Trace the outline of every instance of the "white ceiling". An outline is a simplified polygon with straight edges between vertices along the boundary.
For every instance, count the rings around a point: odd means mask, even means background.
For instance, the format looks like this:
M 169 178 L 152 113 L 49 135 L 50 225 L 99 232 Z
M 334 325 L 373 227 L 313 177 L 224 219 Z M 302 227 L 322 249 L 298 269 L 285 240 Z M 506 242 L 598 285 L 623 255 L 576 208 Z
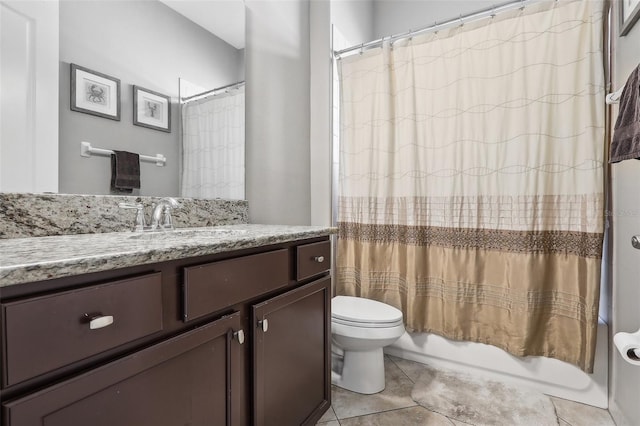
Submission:
M 207 30 L 239 50 L 245 48 L 245 9 L 243 0 L 160 0 L 161 2 Z

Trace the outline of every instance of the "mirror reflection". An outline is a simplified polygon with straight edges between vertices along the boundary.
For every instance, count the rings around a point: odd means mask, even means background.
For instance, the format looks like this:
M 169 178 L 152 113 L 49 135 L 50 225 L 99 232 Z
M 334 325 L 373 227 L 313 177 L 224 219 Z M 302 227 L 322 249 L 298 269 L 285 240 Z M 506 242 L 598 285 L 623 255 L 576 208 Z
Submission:
M 181 195 L 185 197 L 208 198 L 244 199 L 245 187 L 244 144 L 245 138 L 245 103 L 244 80 L 211 90 L 205 90 L 181 78 L 180 83 L 180 111 L 182 126 L 182 154 Z
M 112 165 L 108 156 L 93 155 L 86 157 L 80 156 L 81 142 L 89 142 L 93 148 L 123 151 L 150 156 L 163 155 L 166 159 L 166 166 L 159 166 L 152 162 L 140 162 L 140 188 L 132 191 L 131 195 L 188 196 L 211 198 L 244 198 L 244 90 L 238 83 L 244 81 L 244 5 L 240 0 L 218 1 L 173 1 L 139 0 L 118 1 L 108 0 L 86 1 L 64 0 L 59 2 L 59 193 L 112 194 L 111 185 Z M 71 110 L 71 63 L 120 80 L 120 121 Z M 139 124 L 145 121 L 134 115 L 134 87 L 169 97 L 170 130 Z M 192 96 L 205 92 L 200 98 Z

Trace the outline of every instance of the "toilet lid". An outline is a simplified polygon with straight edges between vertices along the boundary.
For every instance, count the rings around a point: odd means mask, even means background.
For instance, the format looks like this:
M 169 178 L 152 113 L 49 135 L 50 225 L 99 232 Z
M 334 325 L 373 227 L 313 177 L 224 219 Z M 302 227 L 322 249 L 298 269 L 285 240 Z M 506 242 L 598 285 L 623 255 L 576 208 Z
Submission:
M 353 323 L 361 323 L 363 326 L 375 324 L 393 326 L 402 321 L 403 315 L 401 311 L 387 304 L 373 300 L 359 297 L 341 296 L 337 296 L 332 299 L 332 318 Z

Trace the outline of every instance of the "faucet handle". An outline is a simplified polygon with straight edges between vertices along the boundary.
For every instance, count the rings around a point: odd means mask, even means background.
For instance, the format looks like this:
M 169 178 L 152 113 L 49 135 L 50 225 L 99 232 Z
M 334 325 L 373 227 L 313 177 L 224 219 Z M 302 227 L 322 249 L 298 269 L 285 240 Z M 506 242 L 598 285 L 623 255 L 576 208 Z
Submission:
M 160 224 L 161 228 L 165 230 L 170 229 L 168 230 L 173 230 L 174 228 L 171 212 L 172 208 L 169 206 L 165 206 Z
M 144 214 L 144 206 L 139 203 L 134 204 L 128 203 L 118 203 L 118 207 L 126 209 L 136 209 L 137 212 L 134 225 L 131 231 L 143 231 L 146 226 L 146 222 Z

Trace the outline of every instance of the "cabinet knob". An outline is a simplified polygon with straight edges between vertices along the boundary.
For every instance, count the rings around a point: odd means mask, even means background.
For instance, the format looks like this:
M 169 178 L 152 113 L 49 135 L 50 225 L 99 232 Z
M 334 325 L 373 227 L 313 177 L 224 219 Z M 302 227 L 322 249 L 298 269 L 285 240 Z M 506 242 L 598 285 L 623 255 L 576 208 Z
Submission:
M 258 328 L 261 328 L 263 332 L 267 332 L 268 330 L 268 321 L 269 320 L 266 319 L 258 321 Z
M 88 320 L 89 324 L 89 327 L 91 330 L 103 328 L 113 324 L 114 320 L 113 316 L 99 314 L 90 316 L 86 313 L 85 316 Z
M 318 263 L 320 263 L 324 262 L 325 259 L 324 256 L 317 256 L 313 258 L 314 261 Z
M 243 330 L 241 329 L 233 333 L 233 337 L 238 341 L 238 343 L 242 345 L 244 343 L 245 339 L 245 335 Z

